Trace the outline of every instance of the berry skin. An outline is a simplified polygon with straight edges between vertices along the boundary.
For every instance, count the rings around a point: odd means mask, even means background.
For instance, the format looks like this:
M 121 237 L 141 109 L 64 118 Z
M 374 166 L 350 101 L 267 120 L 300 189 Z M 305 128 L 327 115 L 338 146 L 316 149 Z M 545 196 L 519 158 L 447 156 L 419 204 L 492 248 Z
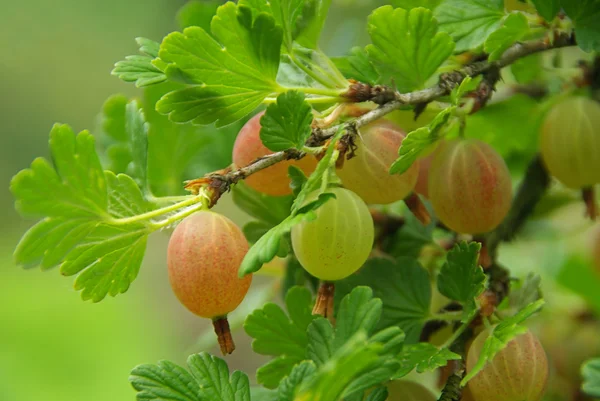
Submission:
M 248 249 L 248 243 L 241 230 L 230 220 L 224 216 L 210 211 L 201 211 L 187 217 L 177 226 L 170 238 L 167 255 L 169 279 L 175 295 L 185 307 L 198 316 L 214 319 L 225 316 L 240 304 L 247 292 L 252 279 L 251 275 L 238 279 L 238 269 Z
M 429 198 L 429 172 L 431 165 L 433 159 L 435 154 L 435 150 L 434 153 L 430 154 L 423 158 L 419 159 L 419 172 L 416 184 L 414 190 L 417 193 L 425 197 L 425 198 Z
M 403 174 L 389 175 L 389 169 L 398 156 L 398 150 L 406 134 L 396 125 L 386 120 L 378 120 L 360 129 L 360 136 L 356 138 L 357 144 L 356 156 L 344 162 L 344 167 L 337 172 L 344 186 L 357 194 L 368 204 L 388 204 L 403 199 L 414 189 L 418 174 L 418 162 L 414 164 Z
M 310 273 L 321 280 L 332 281 L 342 279 L 353 273 L 362 266 L 368 257 L 372 248 L 374 239 L 374 228 L 373 221 L 368 208 L 359 196 L 345 188 L 332 188 L 327 191 L 336 195 L 336 199 L 330 199 L 316 211 L 317 218 L 312 221 L 306 221 L 293 227 L 291 233 L 293 249 L 302 266 Z M 309 201 L 316 199 L 316 194 L 309 198 Z
M 407 401 L 436 401 L 437 399 L 432 392 L 422 385 L 418 383 L 406 380 L 396 380 L 391 382 L 387 385 L 388 393 L 387 401 L 394 401 L 398 400 Z
M 492 230 L 500 224 L 510 209 L 512 196 L 512 188 L 510 174 L 504 161 L 491 146 L 478 140 L 472 140 L 455 139 L 440 144 L 435 153 L 429 172 L 429 198 L 436 214 L 442 223 L 452 230 L 459 233 L 472 234 L 484 233 Z
M 528 330 L 527 332 L 511 340 L 506 347 L 497 353 L 492 360 L 488 362 L 480 372 L 468 382 L 468 387 L 475 401 L 539 401 L 542 397 L 546 387 L 548 376 L 548 364 L 545 352 L 537 338 Z M 467 371 L 471 370 L 478 360 L 485 341 L 489 334 L 489 330 L 485 330 L 476 337 L 468 352 L 467 359 Z
M 293 165 L 299 168 L 308 176 L 315 170 L 317 162 L 313 156 L 308 155 L 299 160 L 293 160 L 281 162 L 253 174 L 244 180 L 246 184 L 256 191 L 273 196 L 279 196 L 288 195 L 292 193 L 290 186 L 290 180 L 287 174 L 289 166 Z M 236 139 L 233 150 L 233 162 L 235 166 L 242 167 L 247 165 L 256 159 L 274 153 L 262 143 L 260 136 L 260 119 L 265 112 L 261 112 L 250 119 L 241 129 Z
M 586 97 L 572 97 L 557 104 L 553 107 L 545 118 L 541 131 L 540 148 L 543 160 L 551 175 L 570 188 L 579 189 L 600 183 L 600 104 Z

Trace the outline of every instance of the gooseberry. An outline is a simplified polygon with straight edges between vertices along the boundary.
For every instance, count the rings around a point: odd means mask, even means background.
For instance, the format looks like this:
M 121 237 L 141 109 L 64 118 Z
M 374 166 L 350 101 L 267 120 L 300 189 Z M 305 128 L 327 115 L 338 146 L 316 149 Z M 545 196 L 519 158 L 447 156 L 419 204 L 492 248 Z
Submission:
M 210 211 L 201 211 L 186 217 L 176 228 L 171 236 L 168 247 L 167 260 L 170 283 L 176 296 L 185 307 L 198 316 L 214 319 L 225 316 L 240 304 L 249 288 L 252 278 L 248 275 L 241 279 L 238 276 L 238 269 L 248 249 L 248 243 L 239 227 L 226 217 Z
M 392 401 L 400 400 L 405 401 L 436 401 L 437 399 L 432 392 L 421 384 L 406 380 L 394 380 L 387 384 L 388 394 L 387 400 Z
M 312 275 L 322 280 L 331 281 L 342 279 L 353 273 L 361 267 L 369 256 L 374 240 L 374 223 L 368 208 L 362 199 L 352 191 L 342 188 L 332 188 L 327 191 L 333 193 L 337 198 L 329 200 L 316 211 L 316 219 L 303 222 L 293 227 L 291 231 L 292 245 L 296 256 L 303 267 Z M 318 196 L 314 193 L 308 199 L 313 200 Z
M 251 175 L 245 179 L 245 183 L 255 190 L 273 196 L 281 196 L 291 194 L 290 181 L 288 175 L 288 167 L 293 165 L 301 169 L 307 176 L 311 174 L 316 167 L 316 160 L 312 155 L 307 155 L 299 160 L 291 160 L 281 162 L 266 168 Z M 261 112 L 253 117 L 243 126 L 238 135 L 234 144 L 233 151 L 233 164 L 238 167 L 243 167 L 249 164 L 258 158 L 274 153 L 263 144 L 260 138 L 260 119 L 265 112 Z
M 419 159 L 419 171 L 414 191 L 419 194 L 425 197 L 425 198 L 429 198 L 429 172 L 434 155 L 434 152 L 423 158 Z
M 345 161 L 343 167 L 337 172 L 344 186 L 357 194 L 368 204 L 388 204 L 405 198 L 414 188 L 418 174 L 418 162 L 414 163 L 404 174 L 389 175 L 389 168 L 398 157 L 398 150 L 406 134 L 397 125 L 385 120 L 378 120 L 363 127 L 357 140 L 357 147 L 354 158 Z
M 542 397 L 546 387 L 548 375 L 548 363 L 544 349 L 534 334 L 529 331 L 514 338 L 487 363 L 484 368 L 475 375 L 468 383 L 468 387 L 475 401 L 539 401 Z M 467 357 L 467 372 L 471 371 L 479 359 L 484 343 L 490 334 L 489 330 L 485 330 L 477 336 L 469 349 Z
M 437 149 L 431 164 L 429 175 L 429 198 L 436 214 L 440 221 L 450 229 L 459 233 L 472 234 L 478 234 L 490 231 L 500 224 L 510 209 L 512 194 L 511 178 L 506 164 L 500 155 L 486 143 L 472 139 L 467 140 L 455 139 L 441 143 Z
M 544 163 L 551 175 L 568 187 L 577 189 L 591 186 L 600 183 L 600 104 L 586 97 L 571 97 L 555 105 L 546 116 L 541 129 L 540 149 Z

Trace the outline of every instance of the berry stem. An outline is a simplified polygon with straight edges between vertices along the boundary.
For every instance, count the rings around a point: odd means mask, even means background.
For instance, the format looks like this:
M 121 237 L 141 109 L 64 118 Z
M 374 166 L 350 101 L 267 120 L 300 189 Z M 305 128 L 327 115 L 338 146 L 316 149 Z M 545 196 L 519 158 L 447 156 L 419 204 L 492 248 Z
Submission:
M 431 221 L 431 217 L 426 207 L 418 195 L 413 191 L 408 197 L 403 200 L 409 209 L 420 222 L 424 225 L 428 225 Z
M 334 304 L 335 284 L 332 282 L 323 281 L 320 286 L 318 292 L 317 297 L 313 311 L 313 315 L 320 315 L 328 319 L 333 325 L 334 321 L 333 313 L 334 311 Z
M 586 206 L 586 217 L 589 217 L 592 221 L 596 220 L 598 213 L 596 204 L 594 188 L 592 187 L 582 188 L 582 198 Z
M 213 326 L 218 339 L 219 346 L 223 355 L 231 354 L 235 350 L 235 346 L 230 329 L 227 317 L 221 317 L 213 320 Z

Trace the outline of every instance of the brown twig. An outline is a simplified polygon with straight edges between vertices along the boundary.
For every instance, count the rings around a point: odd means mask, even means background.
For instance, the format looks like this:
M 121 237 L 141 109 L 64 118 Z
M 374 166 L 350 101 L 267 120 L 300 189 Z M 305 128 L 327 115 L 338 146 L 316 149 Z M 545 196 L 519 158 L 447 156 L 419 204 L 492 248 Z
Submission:
M 354 131 L 406 105 L 421 105 L 426 104 L 448 94 L 468 76 L 473 77 L 487 73 L 489 77 L 494 72 L 513 63 L 519 59 L 538 52 L 575 45 L 575 37 L 566 33 L 561 33 L 556 35 L 551 44 L 548 40 L 539 40 L 515 44 L 507 50 L 499 60 L 491 62 L 487 61 L 476 61 L 452 72 L 441 74 L 437 84 L 429 88 L 408 93 L 401 93 L 384 86 L 377 86 L 371 87 L 365 84 L 357 82 L 351 85 L 346 97 L 353 101 L 362 101 L 371 100 L 381 105 L 353 120 L 326 128 L 314 126 L 310 137 L 307 142 L 307 146 L 317 146 L 322 144 L 337 133 L 340 129 Z M 231 185 L 257 172 L 280 162 L 304 157 L 305 153 L 295 149 L 283 150 L 254 160 L 246 166 L 233 170 L 208 174 L 204 177 L 187 182 L 186 189 L 196 194 L 201 187 L 207 185 L 214 189 L 213 204 L 217 201 L 221 194 L 229 190 Z

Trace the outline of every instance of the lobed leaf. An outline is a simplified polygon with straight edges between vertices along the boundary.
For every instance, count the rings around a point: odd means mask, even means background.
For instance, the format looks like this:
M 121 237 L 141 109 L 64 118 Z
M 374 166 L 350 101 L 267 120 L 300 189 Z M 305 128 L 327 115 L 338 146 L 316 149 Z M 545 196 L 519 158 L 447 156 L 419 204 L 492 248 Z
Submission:
M 484 50 L 489 54 L 488 61 L 497 61 L 508 48 L 528 34 L 530 30 L 527 19 L 523 13 L 511 13 L 504 21 L 502 27 L 489 35 L 484 44 Z
M 440 349 L 429 343 L 419 343 L 405 346 L 400 356 L 401 360 L 401 367 L 392 378 L 397 379 L 405 376 L 415 368 L 419 374 L 427 371 L 431 371 L 447 365 L 448 361 L 461 359 L 461 356 L 444 347 Z
M 182 32 L 172 32 L 162 42 L 159 54 L 161 60 L 167 63 L 165 73 L 170 80 L 177 80 L 194 85 L 166 94 L 156 105 L 158 111 L 169 116 L 173 122 L 185 122 L 192 121 L 197 124 L 208 124 L 216 122 L 217 127 L 228 125 L 251 113 L 270 94 L 277 91 L 279 87 L 275 80 L 279 64 L 279 54 L 282 35 L 281 30 L 270 15 L 261 13 L 254 19 L 249 8 L 229 2 L 219 8 L 211 24 L 212 36 L 199 27 L 188 27 Z
M 446 261 L 441 269 L 437 279 L 437 287 L 441 294 L 451 299 L 459 302 L 463 305 L 464 315 L 468 316 L 476 310 L 475 298 L 477 297 L 484 291 L 486 283 L 486 276 L 478 261 L 481 244 L 477 242 L 472 242 L 468 243 L 464 241 L 457 244 L 448 252 Z
M 498 29 L 505 15 L 504 10 L 504 0 L 446 0 L 439 5 L 435 10 L 435 16 L 439 24 L 440 30 L 449 34 L 456 43 L 454 51 L 459 52 L 472 51 L 482 46 L 490 34 Z
M 367 53 L 362 47 L 353 47 L 348 55 L 343 57 L 333 58 L 333 62 L 344 76 L 349 79 L 353 79 L 367 84 L 374 85 L 380 80 L 380 76 L 370 61 Z
M 262 116 L 260 121 L 261 125 L 260 138 L 264 145 L 272 151 L 279 151 L 286 150 L 291 148 L 302 149 L 312 132 L 311 124 L 313 119 L 312 108 L 304 99 L 304 94 L 296 91 L 288 91 L 281 94 L 277 97 L 277 102 L 268 106 L 266 113 Z
M 312 297 L 309 291 L 303 287 L 293 287 L 287 292 L 285 300 L 289 316 L 277 305 L 269 302 L 261 309 L 256 310 L 246 318 L 244 328 L 247 334 L 253 338 L 252 347 L 254 351 L 260 354 L 278 357 L 257 370 L 257 381 L 268 388 L 276 388 L 282 378 L 289 374 L 294 366 L 305 359 L 306 349 L 308 344 L 307 329 L 314 318 L 312 314 Z
M 431 11 L 423 8 L 416 8 L 408 11 L 400 8 L 394 9 L 390 6 L 384 6 L 377 9 L 369 16 L 368 29 L 373 44 L 367 46 L 367 52 L 376 69 L 381 75 L 381 79 L 385 82 L 393 79 L 398 88 L 402 92 L 406 92 L 423 87 L 425 83 L 451 54 L 454 48 L 454 43 L 448 34 L 437 31 L 437 23 Z
M 159 44 L 146 38 L 137 38 L 136 40 L 140 48 L 141 55 L 134 55 L 128 56 L 122 61 L 117 62 L 111 72 L 111 74 L 126 82 L 134 82 L 137 87 L 143 87 L 160 83 L 166 81 L 167 77 L 161 68 L 160 60 L 154 61 L 158 56 L 158 52 Z
M 600 397 L 600 358 L 596 358 L 588 361 L 582 366 L 581 370 L 581 374 L 583 377 L 582 391 L 593 397 Z
M 382 316 L 375 330 L 379 330 L 396 326 L 406 333 L 406 343 L 413 343 L 417 341 L 425 321 L 429 315 L 429 310 L 431 298 L 431 286 L 428 272 L 414 259 L 403 257 L 394 261 L 386 259 L 369 259 L 359 272 L 343 280 L 337 282 L 336 289 L 336 303 L 353 288 L 357 286 L 369 286 L 373 291 L 374 296 L 382 300 Z M 387 278 L 383 281 L 381 277 Z
M 153 400 L 164 401 L 250 401 L 250 388 L 248 378 L 243 372 L 235 371 L 230 375 L 229 370 L 225 361 L 207 353 L 203 352 L 189 357 L 187 361 L 189 371 L 169 361 L 161 361 L 156 365 L 141 365 L 133 369 L 129 380 L 134 388 L 138 392 L 137 399 L 147 401 Z

